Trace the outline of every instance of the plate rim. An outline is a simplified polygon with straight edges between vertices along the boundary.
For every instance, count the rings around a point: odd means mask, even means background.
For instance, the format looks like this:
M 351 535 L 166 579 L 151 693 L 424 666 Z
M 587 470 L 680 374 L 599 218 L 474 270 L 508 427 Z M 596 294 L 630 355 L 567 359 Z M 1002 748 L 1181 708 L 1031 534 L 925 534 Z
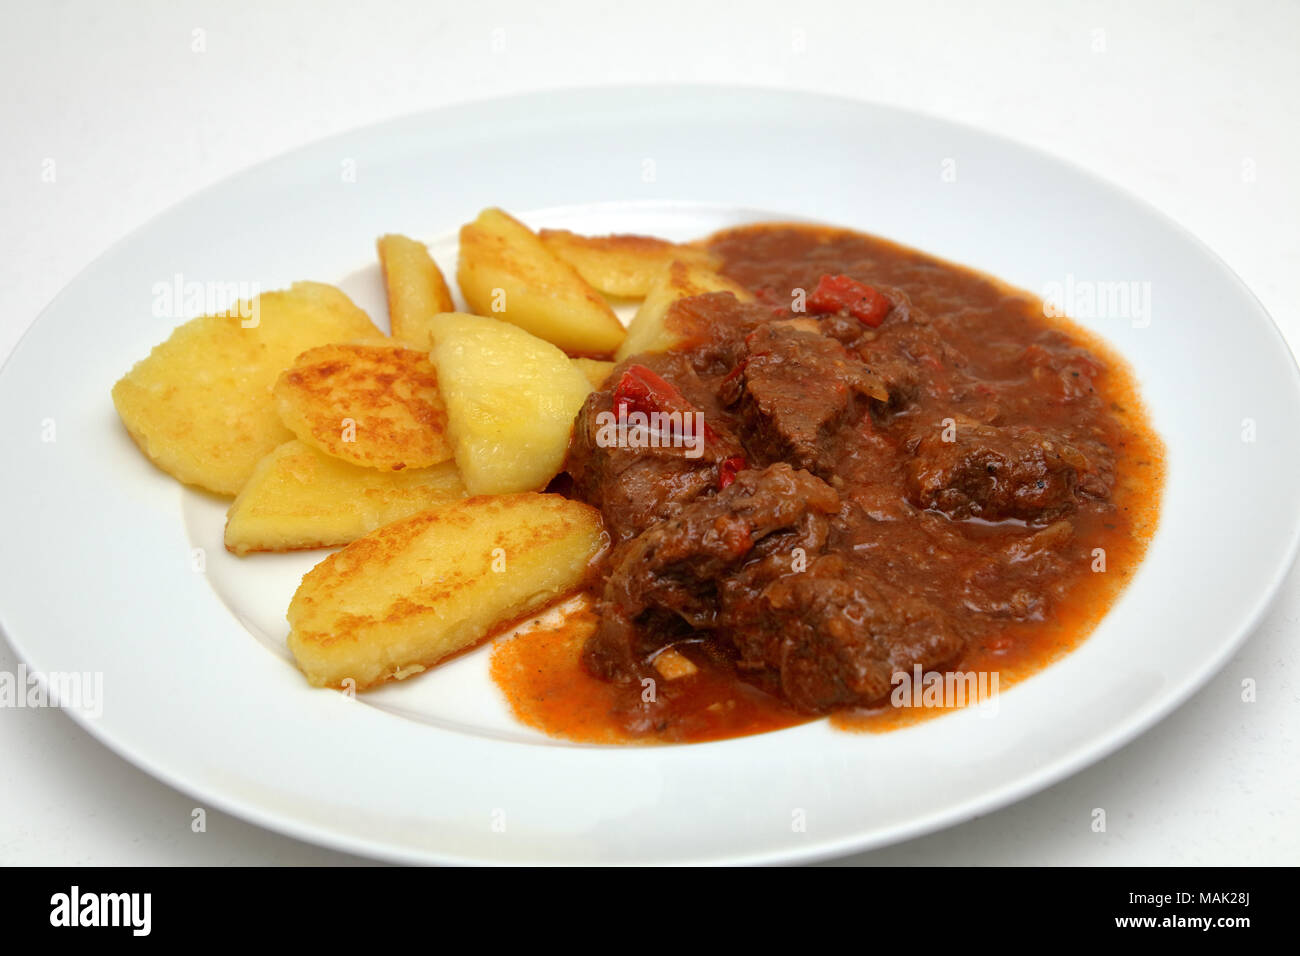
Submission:
M 0 378 L 9 373 L 33 331 L 53 313 L 65 296 L 105 259 L 150 231 L 158 221 L 191 203 L 256 175 L 268 166 L 289 161 L 335 141 L 410 124 L 451 111 L 467 111 L 559 99 L 572 108 L 574 97 L 636 94 L 660 97 L 697 93 L 764 100 L 812 100 L 868 108 L 957 129 L 1016 152 L 1029 153 L 1121 197 L 1189 242 L 1233 281 L 1236 290 L 1253 303 L 1289 359 L 1289 385 L 1294 396 L 1300 396 L 1300 372 L 1294 351 L 1268 310 L 1234 269 L 1203 240 L 1146 199 L 1065 157 L 998 132 L 926 112 L 860 98 L 794 89 L 706 83 L 702 84 L 619 84 L 565 87 L 524 93 L 466 99 L 339 131 L 273 155 L 208 184 L 147 218 L 87 262 L 38 313 L 19 337 L 0 368 Z M 713 858 L 689 856 L 665 863 L 784 864 L 822 860 L 893 844 L 951 826 L 1009 805 L 1069 777 L 1121 749 L 1178 709 L 1202 688 L 1252 636 L 1277 599 L 1300 551 L 1300 511 L 1292 515 L 1284 557 L 1261 586 L 1252 607 L 1214 655 L 1208 655 L 1187 679 L 1122 722 L 1082 742 L 1035 771 L 960 804 L 908 820 L 885 833 L 827 837 L 802 847 Z M 407 863 L 435 862 L 457 864 L 510 863 L 451 853 L 407 850 L 262 807 L 246 799 L 208 792 L 148 757 L 76 708 L 60 707 L 91 737 L 162 783 L 242 819 L 310 843 L 373 859 Z M 20 661 L 40 675 L 26 641 L 12 632 L 0 607 L 0 627 Z M 553 860 L 558 865 L 576 861 Z

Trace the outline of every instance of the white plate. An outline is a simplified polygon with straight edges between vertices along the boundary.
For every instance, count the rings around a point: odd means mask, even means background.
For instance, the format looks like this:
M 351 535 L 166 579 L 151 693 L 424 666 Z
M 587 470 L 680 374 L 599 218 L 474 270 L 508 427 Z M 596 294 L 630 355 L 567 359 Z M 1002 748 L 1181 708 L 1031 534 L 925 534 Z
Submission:
M 1300 521 L 1300 377 L 1284 342 L 1259 305 L 1220 261 L 1151 209 L 1063 163 L 977 131 L 860 103 L 774 92 L 662 88 L 572 92 L 497 101 L 415 116 L 313 145 L 224 182 L 160 217 L 92 265 L 43 314 L 0 374 L 0 498 L 6 505 L 0 624 L 28 665 L 38 671 L 103 673 L 103 715 L 72 712 L 91 733 L 146 770 L 203 801 L 277 830 L 346 850 L 402 861 L 643 862 L 808 860 L 881 845 L 969 818 L 1034 792 L 1114 750 L 1172 710 L 1223 664 L 1260 618 L 1296 551 Z M 285 656 L 283 610 L 310 556 L 232 558 L 220 548 L 223 504 L 181 488 L 136 452 L 109 402 L 110 385 L 184 317 L 153 315 L 158 282 L 255 283 L 267 290 L 301 278 L 340 282 L 382 321 L 383 301 L 373 260 L 373 237 L 398 230 L 432 240 L 445 268 L 454 266 L 454 229 L 490 203 L 517 211 L 533 224 L 691 236 L 746 218 L 812 218 L 861 228 L 982 269 L 1034 292 L 1062 282 L 1149 282 L 1151 322 L 1081 317 L 1132 361 L 1168 452 L 1169 476 L 1160 528 L 1137 579 L 1079 651 L 1002 695 L 993 719 L 969 709 L 882 736 L 836 732 L 823 722 L 739 740 L 690 746 L 609 749 L 555 743 L 515 724 L 486 675 L 486 650 L 359 702 L 308 687 Z M 193 571 L 194 549 L 204 548 L 205 572 Z

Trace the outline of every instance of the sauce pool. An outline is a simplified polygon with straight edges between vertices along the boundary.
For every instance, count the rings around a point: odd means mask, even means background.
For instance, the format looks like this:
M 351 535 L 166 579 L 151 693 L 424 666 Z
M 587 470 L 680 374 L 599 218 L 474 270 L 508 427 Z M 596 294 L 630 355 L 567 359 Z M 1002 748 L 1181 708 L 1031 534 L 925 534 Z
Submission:
M 845 272 L 904 289 L 927 313 L 963 319 L 953 329 L 956 342 L 977 356 L 984 327 L 1013 342 L 1027 332 L 1054 329 L 1099 360 L 1100 370 L 1093 383 L 1107 412 L 1100 426 L 1115 454 L 1115 478 L 1108 510 L 1079 519 L 1077 557 L 1068 573 L 1052 581 L 1050 609 L 1040 620 L 985 621 L 947 672 L 995 674 L 994 692 L 1005 690 L 1079 647 L 1109 610 L 1137 570 L 1157 523 L 1164 476 L 1163 444 L 1149 424 L 1131 368 L 1104 340 L 1064 319 L 1048 317 L 1039 299 L 982 274 L 873 237 L 837 230 L 796 234 L 785 228 L 758 226 L 723 233 L 708 242 L 723 257 L 726 274 L 752 289 L 794 287 L 818 271 Z M 490 672 L 521 722 L 554 736 L 578 742 L 606 744 L 702 742 L 771 731 L 823 718 L 800 711 L 738 675 L 720 650 L 697 641 L 674 645 L 697 668 L 686 676 L 658 679 L 640 692 L 591 677 L 580 664 L 581 648 L 598 623 L 592 596 L 583 594 L 564 604 L 559 623 L 538 624 L 492 646 Z M 887 732 L 949 711 L 951 707 L 897 706 L 888 699 L 873 709 L 839 711 L 828 718 L 839 730 Z M 644 694 L 671 696 L 673 720 L 655 725 L 666 709 L 643 706 Z M 988 528 L 990 546 L 1010 540 L 1008 529 Z M 976 549 L 984 531 L 971 525 L 967 544 Z M 1103 565 L 1087 564 L 1086 556 L 1100 552 Z

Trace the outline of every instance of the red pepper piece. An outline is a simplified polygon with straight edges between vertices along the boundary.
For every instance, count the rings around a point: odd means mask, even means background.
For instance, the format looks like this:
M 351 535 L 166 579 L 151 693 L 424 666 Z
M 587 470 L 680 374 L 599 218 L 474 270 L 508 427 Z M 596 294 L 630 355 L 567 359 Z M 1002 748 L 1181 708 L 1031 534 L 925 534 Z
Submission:
M 676 387 L 643 365 L 638 364 L 627 367 L 613 391 L 612 396 L 615 406 L 622 409 L 625 416 L 631 410 L 649 415 L 655 413 L 680 413 L 685 421 L 685 417 L 699 411 Z M 716 434 L 705 421 L 703 430 L 705 441 L 716 439 Z
M 872 287 L 843 275 L 822 275 L 817 286 L 806 300 L 809 311 L 824 314 L 846 311 L 865 325 L 875 329 L 881 324 L 892 307 L 890 300 Z
M 749 467 L 745 456 L 732 456 L 720 462 L 718 483 L 719 491 L 727 488 L 736 478 L 739 472 Z
M 690 411 L 694 409 L 677 388 L 645 366 L 637 364 L 627 367 L 613 391 L 613 398 L 616 405 L 624 406 L 629 410 L 642 412 L 648 414 L 655 412 Z

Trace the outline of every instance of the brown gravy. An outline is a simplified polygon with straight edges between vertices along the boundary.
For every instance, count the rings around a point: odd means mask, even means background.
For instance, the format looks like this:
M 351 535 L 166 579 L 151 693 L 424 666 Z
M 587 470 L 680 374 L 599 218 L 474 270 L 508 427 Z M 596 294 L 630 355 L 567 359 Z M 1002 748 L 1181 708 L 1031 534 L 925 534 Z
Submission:
M 1157 523 L 1164 473 L 1163 446 L 1147 419 L 1131 369 L 1102 339 L 1062 319 L 1048 318 L 1040 299 L 981 274 L 875 237 L 834 229 L 763 225 L 722 232 L 706 244 L 723 259 L 725 273 L 756 293 L 761 301 L 781 302 L 792 288 L 813 288 L 822 274 L 843 274 L 904 293 L 914 307 L 925 312 L 951 351 L 943 357 L 916 355 L 930 375 L 916 405 L 887 427 L 899 430 L 951 416 L 1065 430 L 1107 449 L 1115 463 L 1108 497 L 1084 502 L 1071 514 L 1069 539 L 1054 547 L 1052 570 L 1031 580 L 1036 606 L 1010 614 L 969 609 L 969 581 L 983 579 L 987 595 L 1014 603 L 1018 596 L 1015 548 L 1037 529 L 1018 521 L 926 520 L 873 524 L 862 532 L 860 547 L 878 554 L 897 546 L 902 559 L 881 564 L 900 586 L 915 587 L 946 603 L 965 631 L 965 651 L 946 670 L 993 673 L 1002 690 L 1067 654 L 1083 641 L 1118 597 L 1138 566 Z M 816 719 L 739 675 L 726 659 L 697 641 L 677 647 L 699 667 L 694 674 L 672 682 L 672 700 L 651 732 L 637 725 L 638 691 L 595 679 L 580 665 L 581 649 L 597 623 L 591 600 L 578 601 L 559 627 L 533 629 L 494 646 L 490 670 L 521 721 L 555 736 L 591 743 L 698 742 L 764 732 Z M 944 709 L 893 706 L 887 699 L 871 709 L 839 710 L 830 719 L 843 729 L 883 731 L 942 713 Z M 894 474 L 873 474 L 876 464 L 845 456 L 843 474 L 895 508 Z M 1076 360 L 1091 377 L 1082 401 L 1062 394 L 1077 386 Z

